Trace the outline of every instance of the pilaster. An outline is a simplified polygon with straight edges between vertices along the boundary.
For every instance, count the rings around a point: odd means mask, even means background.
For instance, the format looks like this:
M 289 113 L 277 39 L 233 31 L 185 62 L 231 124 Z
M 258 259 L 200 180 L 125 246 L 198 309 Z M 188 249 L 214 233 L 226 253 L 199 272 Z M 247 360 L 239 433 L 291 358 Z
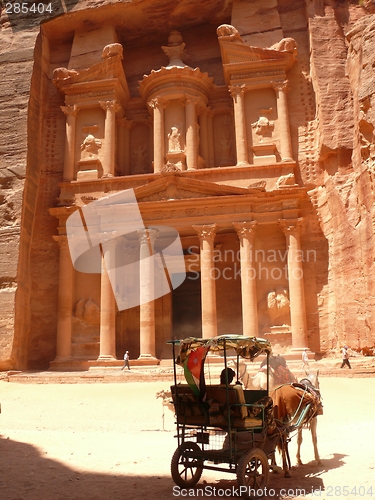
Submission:
M 56 353 L 55 361 L 60 361 L 70 359 L 72 352 L 71 344 L 72 338 L 72 325 L 73 303 L 74 281 L 75 272 L 71 260 L 67 237 L 68 236 L 53 236 L 54 240 L 58 242 L 60 251 L 59 260 L 59 276 L 58 289 L 57 322 Z

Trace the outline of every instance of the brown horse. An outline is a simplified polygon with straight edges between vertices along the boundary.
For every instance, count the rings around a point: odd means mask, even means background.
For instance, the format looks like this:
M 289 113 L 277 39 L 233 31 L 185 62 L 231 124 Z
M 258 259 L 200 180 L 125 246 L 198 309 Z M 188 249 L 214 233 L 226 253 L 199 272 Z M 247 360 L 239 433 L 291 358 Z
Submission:
M 274 406 L 274 416 L 282 432 L 280 432 L 279 448 L 282 454 L 283 468 L 285 477 L 290 477 L 290 460 L 288 450 L 289 433 L 298 430 L 297 449 L 297 463 L 301 465 L 300 453 L 300 449 L 302 441 L 302 428 L 309 426 L 312 434 L 315 458 L 318 464 L 321 464 L 317 446 L 317 432 L 316 434 L 317 422 L 316 417 L 322 413 L 322 407 L 319 389 L 318 372 L 315 374 L 310 373 L 298 383 L 286 384 L 275 389 L 271 394 Z

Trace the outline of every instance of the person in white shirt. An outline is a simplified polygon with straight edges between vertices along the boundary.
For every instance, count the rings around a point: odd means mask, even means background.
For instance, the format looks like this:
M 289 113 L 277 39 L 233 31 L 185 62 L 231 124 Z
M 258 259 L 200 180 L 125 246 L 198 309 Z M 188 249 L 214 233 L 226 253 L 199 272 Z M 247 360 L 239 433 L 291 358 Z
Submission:
M 349 360 L 349 355 L 348 348 L 349 347 L 345 346 L 341 349 L 342 357 L 343 359 L 342 364 L 340 368 L 343 368 L 346 364 L 351 370 L 351 366 Z
M 122 370 L 126 367 L 127 367 L 129 371 L 130 370 L 129 361 L 129 353 L 127 350 L 124 355 L 124 364 L 122 368 L 120 369 Z
M 305 367 L 309 368 L 309 360 L 307 350 L 307 348 L 305 348 L 302 353 L 302 369 L 306 368 Z

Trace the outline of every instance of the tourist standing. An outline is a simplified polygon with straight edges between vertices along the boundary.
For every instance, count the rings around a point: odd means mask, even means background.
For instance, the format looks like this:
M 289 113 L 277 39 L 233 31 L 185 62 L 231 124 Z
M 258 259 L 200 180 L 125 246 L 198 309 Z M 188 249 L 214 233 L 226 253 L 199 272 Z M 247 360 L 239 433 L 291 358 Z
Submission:
M 345 346 L 341 349 L 342 357 L 343 359 L 342 364 L 340 368 L 343 368 L 346 364 L 351 370 L 351 366 L 349 360 L 349 355 L 348 348 L 349 347 Z
M 309 368 L 309 360 L 307 351 L 307 347 L 306 349 L 305 347 L 302 353 L 302 369 L 306 368 L 305 367 Z
M 122 368 L 120 369 L 122 370 L 126 367 L 127 367 L 129 371 L 130 370 L 129 361 L 129 353 L 127 350 L 124 355 L 124 364 Z

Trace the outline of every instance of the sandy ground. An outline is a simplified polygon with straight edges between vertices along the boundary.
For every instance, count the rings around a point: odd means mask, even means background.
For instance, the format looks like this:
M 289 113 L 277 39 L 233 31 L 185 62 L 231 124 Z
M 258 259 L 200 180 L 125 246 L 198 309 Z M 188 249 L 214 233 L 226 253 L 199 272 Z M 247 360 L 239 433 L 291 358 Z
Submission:
M 176 445 L 173 414 L 166 409 L 163 424 L 161 399 L 156 400 L 155 393 L 169 385 L 164 382 L 100 384 L 24 384 L 0 382 L 0 398 L 2 409 L 0 416 L 0 500 L 65 500 L 170 499 L 185 495 L 203 498 L 237 498 L 235 475 L 205 471 L 199 484 L 200 490 L 176 491 L 170 475 L 170 461 Z M 375 404 L 375 378 L 333 378 L 321 378 L 321 390 L 324 400 L 324 414 L 318 421 L 319 451 L 324 464 L 320 466 L 315 465 L 309 432 L 305 430 L 301 458 L 307 464 L 293 470 L 291 479 L 286 479 L 280 474 L 272 474 L 268 487 L 272 493 L 264 498 L 280 499 L 303 498 L 296 488 L 305 488 L 307 498 L 336 499 L 375 499 L 375 440 L 374 436 Z M 292 461 L 295 462 L 296 442 L 295 437 L 290 444 Z

